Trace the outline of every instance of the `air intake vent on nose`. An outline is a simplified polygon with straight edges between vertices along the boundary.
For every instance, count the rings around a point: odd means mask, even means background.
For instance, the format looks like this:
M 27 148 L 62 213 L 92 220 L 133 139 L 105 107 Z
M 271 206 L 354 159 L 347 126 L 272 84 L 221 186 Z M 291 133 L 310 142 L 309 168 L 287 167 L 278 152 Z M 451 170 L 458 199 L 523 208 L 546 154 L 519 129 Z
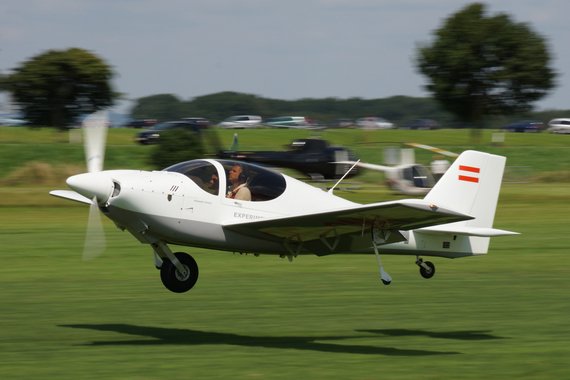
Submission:
M 115 197 L 119 195 L 121 191 L 121 187 L 120 185 L 117 181 L 113 180 L 113 191 L 111 197 Z

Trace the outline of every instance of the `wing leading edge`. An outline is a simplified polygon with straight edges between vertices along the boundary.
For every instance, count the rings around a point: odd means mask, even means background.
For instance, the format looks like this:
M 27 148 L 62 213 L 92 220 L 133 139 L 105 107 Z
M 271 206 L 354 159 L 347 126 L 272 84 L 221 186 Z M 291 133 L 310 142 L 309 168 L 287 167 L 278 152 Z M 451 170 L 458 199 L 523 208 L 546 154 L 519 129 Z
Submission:
M 66 199 L 90 205 L 92 202 L 91 200 L 78 193 L 74 191 L 66 190 L 52 190 L 54 191 L 50 191 L 50 195 L 65 199 Z
M 316 239 L 333 230 L 340 235 L 363 231 L 373 225 L 386 230 L 409 230 L 466 220 L 474 218 L 468 215 L 437 207 L 422 200 L 411 199 L 396 201 L 376 203 L 318 213 L 297 215 L 284 217 L 231 224 L 226 224 L 224 228 L 240 233 L 248 233 L 259 232 L 280 238 L 287 238 L 294 237 L 306 241 Z

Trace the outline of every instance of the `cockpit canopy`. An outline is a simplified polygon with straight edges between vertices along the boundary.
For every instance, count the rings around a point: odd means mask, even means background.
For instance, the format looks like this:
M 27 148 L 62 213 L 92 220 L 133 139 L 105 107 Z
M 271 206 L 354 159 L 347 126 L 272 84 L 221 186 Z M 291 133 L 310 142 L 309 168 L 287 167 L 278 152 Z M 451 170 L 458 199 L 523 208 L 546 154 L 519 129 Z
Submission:
M 283 175 L 270 169 L 257 165 L 240 161 L 228 160 L 215 160 L 223 167 L 223 174 L 211 160 L 192 160 L 172 165 L 163 171 L 177 172 L 185 175 L 189 178 L 207 193 L 214 195 L 226 194 L 226 190 L 230 184 L 227 181 L 227 174 L 233 166 L 239 165 L 243 168 L 242 175 L 245 182 L 251 193 L 251 201 L 266 201 L 274 199 L 280 196 L 285 190 L 287 184 Z M 219 181 L 226 182 L 220 186 Z

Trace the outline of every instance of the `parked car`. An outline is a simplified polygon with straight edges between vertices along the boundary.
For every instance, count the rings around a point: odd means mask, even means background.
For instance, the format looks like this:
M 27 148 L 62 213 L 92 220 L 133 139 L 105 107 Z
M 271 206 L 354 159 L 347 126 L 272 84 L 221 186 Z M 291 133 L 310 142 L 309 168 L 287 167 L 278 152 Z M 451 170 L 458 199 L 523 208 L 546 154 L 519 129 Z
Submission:
M 438 123 L 434 120 L 430 119 L 416 119 L 402 127 L 402 129 L 423 130 L 430 130 L 439 129 L 440 127 Z
M 157 124 L 152 127 L 152 128 L 139 132 L 136 137 L 136 141 L 141 144 L 145 145 L 157 143 L 159 141 L 161 134 L 167 133 L 170 130 L 181 128 L 190 129 L 196 132 L 208 127 L 210 123 L 206 118 L 185 118 L 178 121 L 170 121 Z
M 255 128 L 259 127 L 262 120 L 261 116 L 253 115 L 235 115 L 237 116 L 232 116 L 222 121 L 219 125 L 221 128 L 232 129 L 236 129 Z
M 366 117 L 356 120 L 356 124 L 358 128 L 370 130 L 375 129 L 391 129 L 395 127 L 394 124 L 381 117 Z
M 138 128 L 149 128 L 156 124 L 158 121 L 155 119 L 134 119 L 129 121 L 129 122 L 125 124 L 125 127 Z
M 21 119 L 20 118 L 6 117 L 0 116 L 0 126 L 23 126 L 27 124 L 27 120 Z
M 551 133 L 566 134 L 570 134 L 570 118 L 558 118 L 550 121 L 548 124 L 549 127 L 548 130 Z
M 200 129 L 203 129 L 209 127 L 211 123 L 208 119 L 201 117 L 184 117 L 179 120 L 184 121 L 194 125 Z
M 281 116 L 279 117 L 275 117 L 267 119 L 264 124 L 271 127 L 282 128 L 306 128 L 310 127 L 310 122 L 306 117 L 300 116 Z
M 333 121 L 330 126 L 332 128 L 351 128 L 355 126 L 355 121 L 351 119 L 345 118 L 341 118 Z
M 505 126 L 502 128 L 504 131 L 513 132 L 525 133 L 526 132 L 534 133 L 541 132 L 545 127 L 543 122 L 537 121 L 519 121 Z

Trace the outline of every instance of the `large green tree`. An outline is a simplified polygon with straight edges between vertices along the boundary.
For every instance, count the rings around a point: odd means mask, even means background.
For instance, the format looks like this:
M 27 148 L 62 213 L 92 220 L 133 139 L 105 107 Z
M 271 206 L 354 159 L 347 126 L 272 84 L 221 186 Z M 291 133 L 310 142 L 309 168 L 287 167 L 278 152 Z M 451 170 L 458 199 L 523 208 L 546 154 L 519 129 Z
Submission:
M 532 103 L 544 97 L 554 85 L 555 72 L 549 67 L 550 55 L 544 39 L 524 23 L 515 23 L 506 13 L 487 17 L 484 3 L 474 3 L 447 18 L 441 27 L 434 32 L 434 42 L 418 47 L 416 60 L 418 69 L 428 80 L 427 88 L 440 103 L 460 120 L 480 127 L 485 115 L 494 114 L 509 114 L 528 111 L 532 108 Z
M 42 125 L 64 127 L 72 123 L 76 117 L 111 106 L 118 95 L 112 90 L 111 81 L 114 75 L 109 65 L 91 52 L 77 48 L 71 48 L 63 51 L 50 50 L 32 58 L 16 68 L 6 81 L 6 89 L 11 92 L 14 100 L 19 106 L 26 119 L 33 125 Z

